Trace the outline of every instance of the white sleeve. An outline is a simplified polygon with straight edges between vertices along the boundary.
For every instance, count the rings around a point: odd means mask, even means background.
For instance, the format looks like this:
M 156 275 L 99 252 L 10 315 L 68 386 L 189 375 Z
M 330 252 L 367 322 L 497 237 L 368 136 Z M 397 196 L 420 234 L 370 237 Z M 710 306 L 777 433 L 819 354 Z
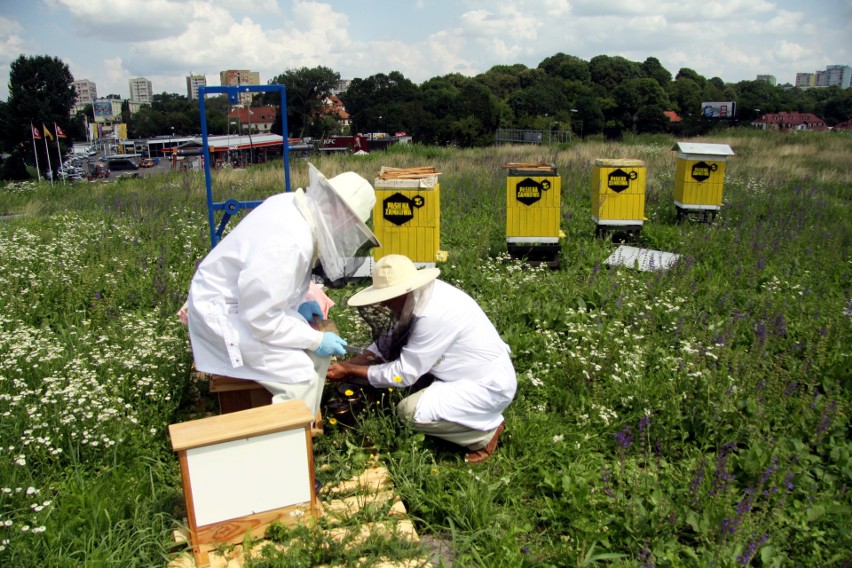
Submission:
M 371 366 L 368 372 L 368 378 L 371 385 L 379 387 L 411 386 L 422 376 L 429 372 L 440 359 L 454 340 L 456 335 L 455 328 L 450 322 L 432 317 L 421 317 L 414 322 L 408 341 L 402 350 L 399 359 L 384 364 Z

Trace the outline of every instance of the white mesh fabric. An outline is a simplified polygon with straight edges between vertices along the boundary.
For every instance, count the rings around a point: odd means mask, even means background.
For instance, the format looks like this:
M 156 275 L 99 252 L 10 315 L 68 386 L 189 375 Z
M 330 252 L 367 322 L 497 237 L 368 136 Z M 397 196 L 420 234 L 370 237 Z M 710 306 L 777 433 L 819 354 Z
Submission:
M 351 257 L 364 245 L 369 242 L 375 247 L 379 244 L 376 237 L 337 193 L 323 174 L 316 169 L 312 164 L 308 164 L 309 168 L 309 184 L 305 194 L 313 215 L 315 236 L 319 258 L 326 276 L 333 281 L 345 277 L 346 259 Z

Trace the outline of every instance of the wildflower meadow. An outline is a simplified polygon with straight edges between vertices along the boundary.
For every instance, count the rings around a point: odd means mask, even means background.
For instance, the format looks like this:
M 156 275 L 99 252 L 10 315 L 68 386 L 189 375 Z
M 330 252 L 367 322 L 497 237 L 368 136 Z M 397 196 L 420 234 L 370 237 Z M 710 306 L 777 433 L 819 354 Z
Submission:
M 505 414 L 507 427 L 495 457 L 475 467 L 464 463 L 459 449 L 413 432 L 397 421 L 392 403 L 404 394 L 396 390 L 361 414 L 355 427 L 331 423 L 313 445 L 318 479 L 325 484 L 348 478 L 376 458 L 386 467 L 421 539 L 417 544 L 378 534 L 349 548 L 328 540 L 318 527 L 270 529 L 269 540 L 290 543 L 286 552 L 272 547 L 248 559 L 246 566 L 367 566 L 390 560 L 429 558 L 433 566 L 852 566 L 852 443 L 850 435 L 852 308 L 852 137 L 841 133 L 781 134 L 733 131 L 697 141 L 729 144 L 737 154 L 728 159 L 723 208 L 712 224 L 678 220 L 672 198 L 676 140 L 666 136 L 630 137 L 616 143 L 594 138 L 554 147 L 513 145 L 469 150 L 402 145 L 366 156 L 320 155 L 310 159 L 328 177 L 351 169 L 372 180 L 382 167 L 435 166 L 441 173 L 441 248 L 449 253 L 440 275 L 478 300 L 511 348 L 519 383 L 518 395 Z M 210 250 L 203 174 L 174 172 L 157 177 L 80 184 L 14 183 L 0 189 L 0 566 L 165 566 L 186 547 L 173 539 L 185 516 L 180 474 L 167 426 L 217 411 L 214 398 L 191 378 L 192 357 L 186 330 L 177 317 L 197 262 Z M 647 272 L 603 263 L 620 243 L 596 235 L 591 215 L 592 162 L 597 158 L 643 159 L 647 169 L 645 225 L 630 245 L 679 254 L 672 268 Z M 555 163 L 563 192 L 560 266 L 553 269 L 510 258 L 505 251 L 506 162 Z M 215 193 L 220 196 L 255 200 L 283 190 L 280 163 L 214 173 Z M 328 291 L 337 304 L 330 314 L 351 343 L 366 342 L 368 329 L 345 301 L 363 282 Z M 364 522 L 394 518 L 381 506 L 351 520 L 353 535 Z M 293 188 L 307 182 L 306 162 L 292 159 Z

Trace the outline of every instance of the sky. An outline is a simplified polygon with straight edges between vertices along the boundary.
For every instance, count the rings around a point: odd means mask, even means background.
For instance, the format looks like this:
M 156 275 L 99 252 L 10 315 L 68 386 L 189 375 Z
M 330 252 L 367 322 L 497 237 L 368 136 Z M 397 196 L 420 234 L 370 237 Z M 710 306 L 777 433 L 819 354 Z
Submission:
M 797 72 L 814 72 L 833 64 L 852 65 L 852 0 L 521 0 L 505 1 L 463 0 L 0 0 L 0 99 L 7 100 L 10 63 L 22 54 L 56 56 L 67 64 L 74 78 L 95 81 L 99 98 L 113 93 L 128 99 L 130 78 L 143 77 L 151 80 L 154 92 L 186 95 L 186 75 L 205 74 L 208 85 L 219 86 L 219 72 L 226 69 L 246 69 L 259 72 L 262 85 L 287 70 L 323 66 L 339 73 L 342 79 L 363 78 L 396 70 L 415 83 L 452 73 L 473 76 L 498 65 L 522 64 L 534 69 L 543 59 L 561 52 L 588 60 L 598 55 L 621 56 L 638 63 L 655 56 L 673 76 L 684 66 L 707 78 L 718 77 L 729 83 L 755 79 L 758 74 L 774 75 L 779 84 L 793 83 Z

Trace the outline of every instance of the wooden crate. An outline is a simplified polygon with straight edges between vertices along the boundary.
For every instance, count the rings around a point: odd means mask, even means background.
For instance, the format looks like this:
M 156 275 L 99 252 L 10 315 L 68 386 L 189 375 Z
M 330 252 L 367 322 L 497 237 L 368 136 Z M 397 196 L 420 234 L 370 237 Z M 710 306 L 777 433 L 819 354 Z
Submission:
M 273 395 L 260 384 L 252 380 L 240 379 L 218 375 L 210 375 L 209 389 L 211 393 L 216 393 L 221 414 L 225 414 L 259 407 L 271 404 Z

